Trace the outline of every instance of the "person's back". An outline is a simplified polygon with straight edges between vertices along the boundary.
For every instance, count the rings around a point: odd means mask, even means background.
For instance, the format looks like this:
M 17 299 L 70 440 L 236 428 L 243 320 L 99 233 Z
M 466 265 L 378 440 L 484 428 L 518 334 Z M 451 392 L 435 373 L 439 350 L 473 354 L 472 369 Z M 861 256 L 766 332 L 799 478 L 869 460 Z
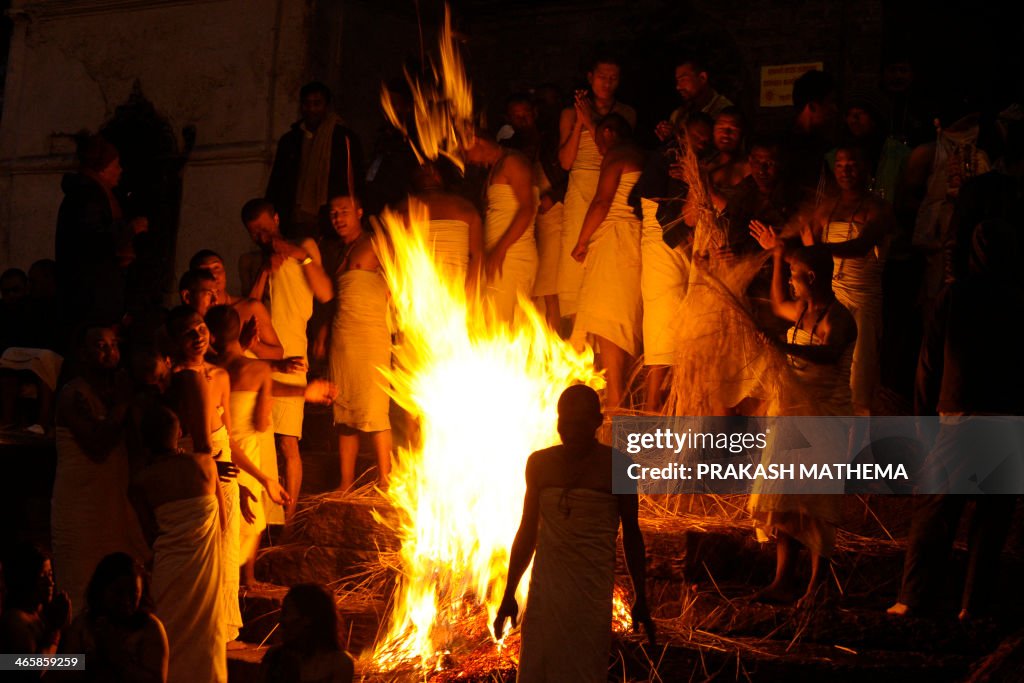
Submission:
M 222 682 L 227 680 L 226 661 L 226 601 L 222 599 L 222 557 L 221 536 L 223 525 L 216 466 L 208 455 L 179 454 L 175 448 L 178 431 L 178 419 L 168 410 L 159 407 L 143 416 L 141 428 L 152 456 L 149 464 L 139 471 L 133 483 L 133 498 L 141 518 L 153 537 L 154 553 L 151 588 L 156 614 L 166 628 L 170 653 L 167 681 L 189 683 L 197 680 Z
M 467 278 L 472 283 L 478 275 L 482 253 L 483 231 L 481 219 L 473 204 L 462 196 L 439 189 L 430 189 L 416 194 L 414 198 L 426 205 L 429 216 L 429 241 L 439 265 Z
M 578 291 L 576 316 L 570 340 L 577 349 L 583 348 L 588 333 L 596 338 L 607 380 L 606 406 L 619 407 L 626 390 L 627 370 L 641 345 L 642 309 L 641 278 L 641 221 L 627 200 L 644 167 L 643 153 L 629 141 L 631 131 L 627 121 L 612 113 L 597 128 L 597 140 L 603 159 L 598 186 L 571 256 L 583 265 L 583 277 Z
M 617 532 L 622 521 L 624 555 L 637 594 L 632 613 L 635 629 L 643 624 L 652 645 L 654 641 L 653 623 L 646 608 L 644 547 L 637 520 L 638 501 L 636 495 L 612 495 L 612 448 L 596 442 L 595 433 L 602 423 L 599 397 L 591 388 L 579 385 L 568 388 L 558 401 L 560 445 L 533 453 L 527 462 L 523 516 L 511 551 L 505 593 L 494 623 L 495 635 L 501 640 L 508 617 L 514 622 L 519 612 L 514 593 L 533 556 L 528 609 L 524 618 L 518 680 L 591 682 L 606 681 L 612 629 L 612 610 Z
M 265 671 L 261 673 L 260 683 L 350 683 L 354 680 L 355 670 L 353 657 L 344 651 L 327 651 L 310 653 L 298 652 L 284 646 L 275 646 L 268 651 L 263 660 Z

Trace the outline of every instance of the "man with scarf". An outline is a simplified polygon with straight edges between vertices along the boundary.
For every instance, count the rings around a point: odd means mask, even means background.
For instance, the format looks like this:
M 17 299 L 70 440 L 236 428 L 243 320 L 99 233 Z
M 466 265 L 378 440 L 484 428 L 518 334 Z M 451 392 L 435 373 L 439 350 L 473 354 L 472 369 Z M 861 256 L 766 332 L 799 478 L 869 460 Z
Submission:
M 349 195 L 352 190 L 358 193 L 362 183 L 362 150 L 356 134 L 344 125 L 340 117 L 331 109 L 332 95 L 330 89 L 321 82 L 310 82 L 300 89 L 301 117 L 280 139 L 265 196 L 277 209 L 284 235 L 291 239 L 319 236 L 318 215 L 330 196 Z

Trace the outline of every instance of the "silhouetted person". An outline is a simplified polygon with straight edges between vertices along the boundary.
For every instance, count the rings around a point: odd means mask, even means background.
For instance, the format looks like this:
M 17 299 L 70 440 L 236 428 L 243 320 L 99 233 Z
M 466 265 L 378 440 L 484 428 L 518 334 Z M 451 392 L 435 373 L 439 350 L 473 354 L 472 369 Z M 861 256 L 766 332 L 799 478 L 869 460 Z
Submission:
M 60 642 L 62 631 L 69 623 L 71 606 L 66 592 L 54 593 L 54 577 L 50 558 L 32 544 L 23 543 L 7 549 L 2 558 L 4 593 L 3 611 L 0 615 L 0 652 L 41 655 L 51 655 L 55 653 Z M 11 673 L 8 680 L 39 680 L 41 673 L 32 671 L 21 678 L 15 679 Z
M 515 627 L 519 611 L 515 596 L 521 578 L 533 558 L 528 607 L 524 617 L 518 681 L 547 681 L 602 682 L 606 680 L 611 639 L 616 539 L 621 521 L 625 559 L 633 583 L 635 599 L 631 612 L 634 630 L 643 625 L 650 642 L 654 643 L 655 629 L 647 607 L 645 585 L 645 547 L 638 523 L 638 499 L 636 495 L 612 495 L 612 448 L 597 441 L 596 432 L 602 423 L 599 397 L 591 388 L 579 384 L 564 391 L 558 402 L 558 430 L 563 444 L 533 453 L 526 464 L 526 492 L 521 523 L 511 549 L 505 593 L 494 623 L 495 636 L 502 639 L 508 618 Z
M 102 136 L 94 135 L 85 139 L 78 147 L 79 172 L 64 175 L 61 186 L 65 195 L 58 213 L 55 243 L 55 255 L 59 293 L 63 304 L 63 314 L 69 330 L 82 321 L 112 324 L 119 322 L 125 311 L 125 275 L 135 256 L 132 243 L 134 235 L 147 229 L 147 222 L 143 217 L 128 221 L 115 191 L 120 181 L 122 172 L 118 150 Z
M 352 657 L 339 645 L 337 609 L 334 598 L 325 588 L 317 584 L 299 584 L 292 587 L 283 600 L 280 619 L 282 644 L 271 648 L 263 658 L 258 679 L 259 683 L 351 683 L 354 677 L 354 663 Z
M 935 443 L 924 466 L 923 480 L 934 490 L 950 492 L 915 496 L 916 506 L 909 535 L 899 601 L 888 610 L 891 615 L 934 610 L 960 519 L 968 500 L 975 499 L 976 507 L 968 533 L 967 573 L 960 600 L 960 620 L 967 620 L 995 607 L 998 561 L 1012 518 L 1016 497 L 1008 494 L 1021 489 L 1022 436 L 1018 425 L 983 416 L 1024 415 L 1024 401 L 1019 388 L 1024 385 L 1024 369 L 1019 350 L 1019 339 L 1013 334 L 980 334 L 992 328 L 993 320 L 1015 320 L 1024 315 L 1024 291 L 1019 284 L 1020 242 L 1018 227 L 995 219 L 980 224 L 973 231 L 967 275 L 943 290 L 923 340 L 917 374 L 915 413 L 943 417 Z M 1000 474 L 985 472 L 988 458 L 1004 456 Z M 982 491 L 985 495 L 962 495 L 965 486 Z

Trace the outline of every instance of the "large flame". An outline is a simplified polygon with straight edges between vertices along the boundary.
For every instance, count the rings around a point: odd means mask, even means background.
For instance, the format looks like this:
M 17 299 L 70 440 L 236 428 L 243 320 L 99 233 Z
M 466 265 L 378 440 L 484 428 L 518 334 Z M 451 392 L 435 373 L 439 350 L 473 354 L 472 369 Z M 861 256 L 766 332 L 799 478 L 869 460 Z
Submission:
M 495 321 L 489 309 L 467 294 L 462 277 L 439 270 L 428 242 L 429 218 L 423 206 L 411 200 L 407 220 L 386 213 L 376 245 L 392 296 L 401 336 L 394 352 L 394 370 L 386 373 L 393 397 L 417 422 L 421 431 L 414 446 L 397 454 L 387 497 L 399 513 L 401 570 L 386 634 L 379 642 L 372 658 L 381 669 L 412 667 L 421 670 L 437 667 L 440 654 L 453 648 L 459 625 L 487 638 L 480 617 L 492 620 L 500 601 L 511 544 L 518 526 L 525 491 L 524 466 L 531 451 L 556 444 L 557 398 L 567 386 L 580 381 L 599 389 L 604 380 L 594 371 L 592 351 L 578 353 L 551 331 L 529 302 L 521 299 L 522 320 L 513 327 Z M 473 144 L 474 122 L 470 85 L 453 36 L 448 8 L 432 73 L 421 80 L 406 72 L 412 95 L 412 132 L 396 110 L 385 88 L 381 103 L 391 123 L 408 136 L 420 161 L 446 156 L 462 169 L 461 151 Z M 528 579 L 524 576 L 519 594 L 522 598 Z
M 390 669 L 403 664 L 432 669 L 438 653 L 450 647 L 450 627 L 484 606 L 490 622 L 500 602 L 511 543 L 517 529 L 525 490 L 524 465 L 530 452 L 558 443 L 556 402 L 563 389 L 576 381 L 599 387 L 603 382 L 594 370 L 590 351 L 580 354 L 551 332 L 529 302 L 521 301 L 525 322 L 514 327 L 494 322 L 488 311 L 467 299 L 462 280 L 438 270 L 427 241 L 428 219 L 424 207 L 411 201 L 409 226 L 393 215 L 385 215 L 388 245 L 377 235 L 382 265 L 393 296 L 401 338 L 394 352 L 395 368 L 388 375 L 394 399 L 420 423 L 420 443 L 398 453 L 387 497 L 400 513 L 401 571 L 388 632 L 373 655 L 377 666 Z

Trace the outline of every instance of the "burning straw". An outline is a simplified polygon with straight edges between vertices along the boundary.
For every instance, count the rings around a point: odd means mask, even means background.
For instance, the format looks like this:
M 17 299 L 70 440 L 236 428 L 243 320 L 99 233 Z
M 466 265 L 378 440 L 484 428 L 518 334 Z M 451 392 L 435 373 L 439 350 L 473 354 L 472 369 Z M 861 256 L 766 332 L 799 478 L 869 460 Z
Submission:
M 481 644 L 496 652 L 488 626 L 499 604 L 509 549 L 517 528 L 525 488 L 524 465 L 530 452 L 556 443 L 557 396 L 570 384 L 581 381 L 598 388 L 604 383 L 594 370 L 591 351 L 579 354 L 550 331 L 528 301 L 521 301 L 523 321 L 511 328 L 494 321 L 488 311 L 467 296 L 462 284 L 438 271 L 428 242 L 429 218 L 424 208 L 411 201 L 408 220 L 387 213 L 374 242 L 390 289 L 401 339 L 394 349 L 394 369 L 385 373 L 392 397 L 419 425 L 419 442 L 398 451 L 386 497 L 397 512 L 397 519 L 379 520 L 395 530 L 402 544 L 397 556 L 398 575 L 388 627 L 371 658 L 378 668 L 427 671 L 445 668 L 450 651 L 461 648 L 478 661 Z M 461 152 L 473 143 L 474 123 L 470 85 L 453 36 L 450 11 L 446 10 L 437 57 L 422 79 L 405 72 L 412 96 L 412 131 L 398 115 L 385 88 L 381 102 L 390 122 L 405 134 L 420 161 L 445 157 L 463 169 Z

